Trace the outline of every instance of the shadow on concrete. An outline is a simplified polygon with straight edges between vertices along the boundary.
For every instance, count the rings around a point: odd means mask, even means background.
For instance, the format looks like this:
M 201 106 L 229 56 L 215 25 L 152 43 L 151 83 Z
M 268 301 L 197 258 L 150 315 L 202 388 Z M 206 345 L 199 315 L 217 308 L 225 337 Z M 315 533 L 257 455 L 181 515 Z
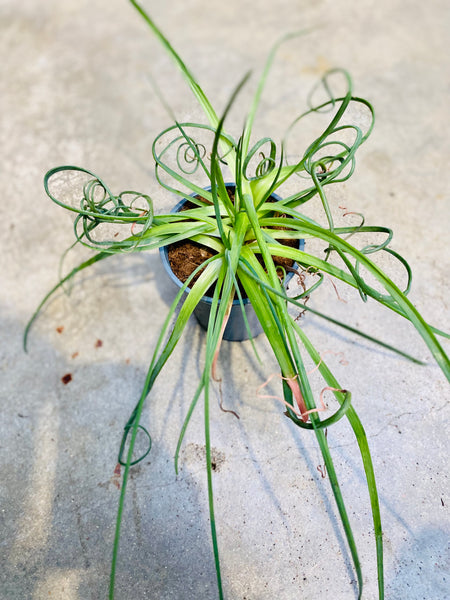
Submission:
M 4 358 L 11 367 L 3 381 L 1 467 L 3 484 L 1 493 L 2 507 L 1 597 L 13 600 L 27 598 L 38 600 L 51 596 L 72 600 L 106 599 L 120 481 L 114 474 L 122 428 L 133 400 L 138 398 L 145 373 L 143 369 L 136 378 L 136 369 L 119 362 L 85 363 L 78 361 L 76 367 L 34 331 L 31 352 L 26 356 L 21 349 L 22 324 L 15 320 L 3 320 L 3 330 L 10 340 L 10 355 Z M 133 468 L 125 507 L 117 579 L 117 598 L 216 598 L 217 592 L 209 529 L 199 508 L 197 482 L 186 471 L 182 481 L 177 481 L 173 470 L 166 467 L 174 459 L 163 443 L 158 443 L 144 462 Z M 71 369 L 73 380 L 64 386 L 60 377 Z

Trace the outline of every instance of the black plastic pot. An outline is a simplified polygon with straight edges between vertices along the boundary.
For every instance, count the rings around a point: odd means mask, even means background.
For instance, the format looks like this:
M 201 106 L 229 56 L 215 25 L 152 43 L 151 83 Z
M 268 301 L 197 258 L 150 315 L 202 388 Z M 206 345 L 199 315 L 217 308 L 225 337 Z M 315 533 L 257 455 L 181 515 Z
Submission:
M 243 341 L 249 339 L 248 333 L 243 316 L 239 300 L 237 298 L 233 303 L 228 321 L 224 332 L 223 339 L 230 341 Z M 209 317 L 211 309 L 212 298 L 204 295 L 194 310 L 194 314 L 202 327 L 206 330 L 208 326 Z M 255 337 L 263 331 L 262 327 L 248 298 L 244 298 L 243 301 L 245 313 L 252 336 Z M 168 256 L 168 246 L 160 247 L 160 256 L 166 271 L 171 279 L 177 286 L 181 288 L 183 284 L 174 274 L 171 268 Z M 171 212 L 174 213 L 179 212 L 184 204 L 188 201 L 187 197 L 178 203 Z M 286 275 L 285 286 L 294 274 L 291 272 Z M 304 240 L 299 240 L 299 249 L 303 250 L 304 246 Z M 270 195 L 277 201 L 282 200 L 277 194 Z M 234 183 L 227 183 L 227 187 L 234 187 Z M 186 294 L 191 290 L 186 287 Z

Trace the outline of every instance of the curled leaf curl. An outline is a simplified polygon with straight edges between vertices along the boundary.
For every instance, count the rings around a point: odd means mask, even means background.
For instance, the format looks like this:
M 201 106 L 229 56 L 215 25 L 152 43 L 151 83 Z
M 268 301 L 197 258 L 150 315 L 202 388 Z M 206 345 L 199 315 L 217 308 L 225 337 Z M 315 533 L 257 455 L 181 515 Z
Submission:
M 140 225 L 140 232 L 126 230 L 126 238 L 133 238 L 126 245 L 131 246 L 136 245 L 152 225 L 154 214 L 152 200 L 148 195 L 129 190 L 121 192 L 118 196 L 114 195 L 104 181 L 92 172 L 86 169 L 69 165 L 56 168 L 47 172 L 44 178 L 44 189 L 52 201 L 66 209 L 77 213 L 74 223 L 74 228 L 77 241 L 94 248 L 119 247 L 122 242 L 117 242 L 114 238 L 101 240 L 93 238 L 93 232 L 100 226 L 109 232 L 112 225 Z

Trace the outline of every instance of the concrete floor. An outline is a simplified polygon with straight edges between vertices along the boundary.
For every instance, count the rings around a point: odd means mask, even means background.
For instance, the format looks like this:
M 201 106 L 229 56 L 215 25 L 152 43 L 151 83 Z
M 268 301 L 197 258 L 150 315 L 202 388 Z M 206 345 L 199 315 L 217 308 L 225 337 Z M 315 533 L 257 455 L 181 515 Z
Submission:
M 98 0 L 0 1 L 0 151 L 2 272 L 0 294 L 2 329 L 0 352 L 2 417 L 0 425 L 0 599 L 5 600 L 93 600 L 106 598 L 118 492 L 114 470 L 122 428 L 139 395 L 147 365 L 173 291 L 156 254 L 115 257 L 78 279 L 70 295 L 59 295 L 48 306 L 31 333 L 28 355 L 21 348 L 23 328 L 41 298 L 57 280 L 59 255 L 73 241 L 71 216 L 48 201 L 41 183 L 46 170 L 60 164 L 81 165 L 101 175 L 115 192 L 131 188 L 151 194 L 158 211 L 169 210 L 175 200 L 156 185 L 151 158 L 151 140 L 170 122 L 148 80 L 151 73 L 181 120 L 201 119 L 199 109 L 177 72 L 128 2 Z M 248 67 L 258 71 L 271 44 L 282 33 L 314 25 L 313 32 L 282 47 L 257 119 L 256 133 L 280 138 L 286 125 L 303 109 L 307 91 L 328 66 L 344 66 L 354 75 L 355 93 L 371 100 L 378 116 L 374 134 L 361 150 L 353 179 L 331 193 L 332 201 L 365 214 L 368 224 L 390 225 L 396 234 L 392 246 L 408 258 L 416 274 L 411 297 L 430 323 L 449 330 L 448 242 L 450 173 L 449 102 L 449 2 L 441 0 L 405 3 L 399 0 L 336 2 L 325 0 L 237 1 L 144 3 L 188 63 L 219 110 Z M 256 342 L 265 366 L 256 362 L 249 343 L 224 343 L 220 364 L 225 405 L 239 412 L 239 421 L 213 404 L 213 444 L 218 467 L 214 475 L 218 532 L 226 600 L 356 599 L 354 580 L 329 488 L 317 469 L 321 461 L 313 438 L 292 428 L 276 402 L 257 398 L 256 389 L 277 369 L 265 340 Z M 448 385 L 420 338 L 406 323 L 338 287 L 347 304 L 338 301 L 332 287 L 323 286 L 313 305 L 424 359 L 430 364 L 421 368 L 308 316 L 302 324 L 352 396 L 369 438 L 378 481 L 385 537 L 387 599 L 442 600 L 449 596 Z M 134 469 L 128 492 L 117 582 L 118 600 L 217 599 L 207 513 L 201 405 L 185 438 L 179 477 L 174 477 L 173 458 L 177 435 L 202 368 L 204 335 L 193 320 L 147 404 L 143 420 L 152 433 L 154 446 L 147 460 Z M 362 559 L 366 600 L 377 598 L 374 541 L 357 448 L 348 427 L 342 422 L 328 432 Z M 240 97 L 242 112 L 231 115 L 230 128 L 237 134 L 256 77 Z M 73 380 L 65 386 L 60 378 L 71 372 Z M 83 254 L 75 252 L 68 260 L 73 265 Z

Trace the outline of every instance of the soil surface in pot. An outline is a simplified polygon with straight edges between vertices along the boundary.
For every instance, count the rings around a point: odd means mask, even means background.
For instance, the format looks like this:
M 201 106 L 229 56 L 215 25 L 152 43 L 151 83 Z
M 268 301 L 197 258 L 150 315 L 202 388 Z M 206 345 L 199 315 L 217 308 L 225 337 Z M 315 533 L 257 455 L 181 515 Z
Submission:
M 180 281 L 184 283 L 196 268 L 200 266 L 204 261 L 216 254 L 214 250 L 191 240 L 184 240 L 168 245 L 168 257 L 171 268 L 173 272 Z M 287 269 L 292 268 L 294 261 L 283 257 L 278 257 L 274 256 L 274 265 Z M 283 245 L 294 247 L 298 247 L 298 240 L 292 239 L 279 240 Z M 188 200 L 183 206 L 181 211 L 191 209 L 198 206 Z M 228 193 L 232 201 L 234 201 L 234 190 L 228 187 Z M 202 270 L 192 279 L 191 287 L 201 274 Z M 214 286 L 205 295 L 213 297 Z M 261 263 L 262 259 L 257 255 Z M 280 277 L 282 275 L 280 270 Z

